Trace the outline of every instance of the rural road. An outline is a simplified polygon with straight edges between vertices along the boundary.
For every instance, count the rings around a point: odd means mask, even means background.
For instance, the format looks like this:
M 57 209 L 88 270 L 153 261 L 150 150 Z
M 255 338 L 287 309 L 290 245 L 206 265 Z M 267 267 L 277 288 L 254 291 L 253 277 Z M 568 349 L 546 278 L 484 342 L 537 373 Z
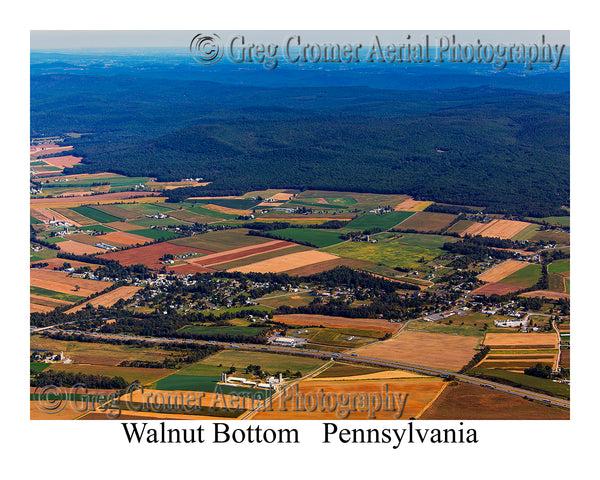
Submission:
M 266 345 L 240 344 L 224 342 L 169 338 L 155 338 L 138 336 L 98 334 L 75 331 L 69 333 L 107 339 L 137 340 L 150 342 L 173 343 L 189 342 L 200 344 L 210 344 L 245 351 L 258 351 L 314 357 L 330 360 L 350 362 L 394 369 L 400 369 L 422 374 L 447 378 L 452 377 L 456 380 L 489 388 L 530 399 L 565 408 L 570 408 L 570 401 L 520 388 L 510 386 L 500 383 L 482 379 L 446 370 L 403 362 L 391 361 L 345 353 L 337 353 L 308 349 L 297 349 L 293 347 Z

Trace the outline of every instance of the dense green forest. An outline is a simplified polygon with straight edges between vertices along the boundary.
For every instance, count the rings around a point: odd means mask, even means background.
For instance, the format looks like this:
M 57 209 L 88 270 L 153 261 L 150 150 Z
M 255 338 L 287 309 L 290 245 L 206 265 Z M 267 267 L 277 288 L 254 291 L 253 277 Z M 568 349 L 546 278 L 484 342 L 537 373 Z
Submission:
M 536 94 L 486 87 L 420 91 L 381 90 L 365 87 L 342 87 L 272 88 L 120 76 L 44 75 L 31 78 L 31 135 L 38 136 L 74 131 L 92 134 L 67 140 L 75 146 L 75 153 L 84 157 L 82 165 L 74 166 L 73 173 L 108 171 L 133 176 L 155 176 L 164 181 L 198 176 L 212 182 L 210 187 L 169 191 L 171 202 L 195 195 L 239 194 L 252 189 L 289 188 L 358 191 L 382 193 L 404 193 L 436 202 L 484 206 L 490 211 L 547 217 L 569 202 L 569 94 Z

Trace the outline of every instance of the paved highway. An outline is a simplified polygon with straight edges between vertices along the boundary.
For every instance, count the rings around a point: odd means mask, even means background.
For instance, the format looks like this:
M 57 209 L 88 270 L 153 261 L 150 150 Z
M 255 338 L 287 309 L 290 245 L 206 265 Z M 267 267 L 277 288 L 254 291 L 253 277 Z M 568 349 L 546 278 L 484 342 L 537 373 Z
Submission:
M 363 356 L 353 353 L 338 353 L 309 349 L 299 349 L 291 347 L 257 344 L 258 345 L 186 339 L 146 337 L 110 334 L 98 334 L 67 330 L 66 332 L 107 339 L 138 340 L 150 342 L 173 343 L 179 343 L 183 342 L 215 345 L 245 351 L 262 351 L 266 352 L 290 354 L 363 364 L 394 369 L 400 369 L 422 374 L 447 378 L 452 376 L 456 380 L 497 390 L 569 409 L 571 403 L 567 400 L 499 383 L 441 369 L 408 363 L 385 360 Z

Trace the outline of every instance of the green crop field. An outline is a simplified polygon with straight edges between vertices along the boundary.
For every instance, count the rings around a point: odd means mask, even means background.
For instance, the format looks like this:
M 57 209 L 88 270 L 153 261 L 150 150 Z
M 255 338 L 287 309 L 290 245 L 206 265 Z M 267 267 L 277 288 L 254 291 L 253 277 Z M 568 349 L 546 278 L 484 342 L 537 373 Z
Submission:
M 43 222 L 34 217 L 30 215 L 30 223 L 33 224 L 43 224 Z
M 87 297 L 67 294 L 46 289 L 40 287 L 30 286 L 30 294 L 43 296 L 55 299 L 62 300 L 70 302 L 77 302 Z
M 111 177 L 107 177 L 76 180 L 72 180 L 68 182 L 69 187 L 77 187 L 101 185 L 122 186 L 130 186 L 147 183 L 150 179 L 147 177 L 136 177 L 115 176 Z M 63 182 L 52 184 L 53 183 L 44 184 L 44 188 L 61 187 L 65 187 Z
M 135 225 L 146 227 L 157 226 L 184 225 L 190 225 L 190 222 L 184 221 L 169 217 L 170 218 L 145 218 L 133 220 L 127 223 Z
M 563 273 L 570 272 L 570 259 L 562 259 L 551 263 L 548 267 L 548 272 L 551 273 Z
M 403 233 L 405 234 L 384 234 L 373 236 L 373 239 L 377 239 L 377 243 L 357 242 L 348 242 L 323 249 L 323 251 L 345 257 L 354 258 L 388 266 L 393 268 L 398 267 L 416 269 L 423 264 L 420 260 L 427 262 L 445 253 L 440 247 L 445 243 L 457 241 L 456 238 L 438 235 L 416 234 Z
M 234 209 L 249 210 L 256 206 L 260 201 L 253 199 L 246 198 L 240 199 L 231 199 L 213 198 L 215 199 L 196 201 L 195 203 L 199 206 L 209 204 L 211 204 Z
M 201 206 L 194 206 L 187 209 L 194 213 L 210 217 L 217 219 L 221 219 L 228 220 L 235 219 L 239 216 L 237 215 L 230 214 L 218 212 L 205 208 Z
M 300 228 L 286 228 L 288 229 L 277 230 L 269 232 L 272 236 L 286 240 L 304 242 L 308 242 L 319 248 L 330 246 L 343 241 L 339 233 L 334 230 L 323 230 Z
M 148 238 L 156 240 L 168 240 L 178 238 L 181 236 L 171 231 L 156 229 L 143 229 L 141 230 L 134 230 L 135 234 Z
M 114 229 L 103 225 L 90 225 L 92 226 L 87 226 L 80 228 L 83 230 L 91 230 L 108 233 L 109 232 L 113 232 L 118 231 Z
M 383 230 L 388 230 L 405 220 L 414 214 L 414 212 L 409 212 L 399 211 L 385 214 L 373 214 L 367 213 L 349 223 L 345 228 L 353 230 L 364 230 L 374 228 L 379 228 Z
M 121 220 L 121 218 L 108 214 L 90 206 L 80 206 L 76 207 L 73 207 L 70 209 L 84 216 L 94 220 L 98 222 L 103 223 L 116 222 Z
M 50 363 L 30 362 L 30 370 L 32 370 L 38 373 L 46 369 L 47 368 L 51 365 Z
M 526 227 L 511 238 L 511 240 L 515 241 L 519 241 L 530 240 L 539 230 L 540 226 L 536 224 L 531 224 Z
M 50 237 L 45 239 L 45 241 L 48 243 L 54 244 L 66 241 L 66 239 L 61 237 Z
M 237 335 L 250 337 L 254 337 L 260 334 L 264 329 L 259 327 L 239 326 L 214 326 L 192 325 L 188 325 L 177 331 L 180 333 L 184 333 L 204 335 L 212 335 L 216 336 L 227 335 Z
M 536 284 L 540 277 L 541 273 L 541 265 L 537 264 L 531 264 L 523 268 L 506 277 L 499 282 L 503 284 L 526 288 L 530 287 Z

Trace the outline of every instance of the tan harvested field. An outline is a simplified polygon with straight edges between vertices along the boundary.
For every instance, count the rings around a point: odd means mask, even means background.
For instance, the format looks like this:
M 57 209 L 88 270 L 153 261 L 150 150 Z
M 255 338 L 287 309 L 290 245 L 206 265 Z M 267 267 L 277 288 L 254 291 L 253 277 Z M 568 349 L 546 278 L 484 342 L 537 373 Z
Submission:
M 188 260 L 188 263 L 201 266 L 210 266 L 232 261 L 252 256 L 258 254 L 272 251 L 285 249 L 296 245 L 295 243 L 279 240 L 275 240 L 255 245 L 247 246 L 221 252 L 208 254 L 205 256 Z M 232 269 L 232 271 L 240 271 L 237 269 Z
M 67 240 L 69 241 L 61 242 L 59 245 L 60 250 L 65 252 L 74 254 L 79 255 L 94 254 L 106 252 L 106 250 L 90 245 L 71 240 Z
M 407 371 L 399 370 L 385 370 L 375 373 L 371 373 L 359 375 L 354 375 L 342 377 L 322 377 L 331 382 L 334 381 L 363 380 L 372 380 L 414 378 L 428 378 L 428 376 Z
M 66 272 L 33 268 L 35 269 L 30 269 L 30 282 L 31 286 L 39 287 L 58 292 L 77 295 L 86 297 L 110 287 L 113 283 L 67 276 Z M 75 286 L 79 286 L 79 290 L 75 291 Z
M 513 347 L 520 348 L 526 347 L 529 348 L 558 348 L 558 337 L 556 333 L 533 333 L 487 333 L 483 343 L 485 346 L 489 346 L 493 349 L 509 349 Z
M 537 291 L 532 291 L 521 294 L 520 296 L 527 297 L 544 297 L 549 299 L 553 299 L 570 298 L 570 293 L 557 292 L 546 290 L 535 290 Z
M 286 314 L 284 315 L 275 315 L 274 320 L 288 325 L 299 326 L 320 326 L 338 328 L 350 328 L 370 330 L 385 333 L 393 333 L 398 330 L 399 325 L 387 321 L 382 319 L 358 318 L 351 318 L 321 315 L 299 314 Z
M 457 371 L 469 362 L 475 353 L 479 342 L 478 337 L 472 337 L 412 331 L 404 331 L 396 337 L 367 346 L 355 351 L 360 356 L 378 358 L 385 360 L 397 361 Z
M 61 147 L 57 145 L 47 145 L 33 152 L 30 149 L 30 158 L 34 159 L 44 155 L 54 154 L 73 149 L 73 146 L 65 146 Z
M 269 273 L 267 272 L 278 273 L 283 272 L 301 267 L 339 258 L 326 252 L 316 251 L 307 251 L 294 253 L 244 266 L 232 269 L 231 271 L 236 271 L 244 273 L 252 272 L 263 273 Z
M 414 230 L 425 233 L 432 232 L 436 233 L 441 231 L 447 227 L 451 222 L 458 217 L 455 215 L 442 213 L 426 212 L 419 211 L 394 227 L 393 229 L 406 230 Z
M 210 267 L 216 270 L 225 271 L 234 268 L 255 263 L 260 261 L 277 257 L 286 254 L 304 251 L 313 250 L 313 248 L 311 247 L 300 245 L 287 246 L 283 252 L 279 249 L 269 251 L 261 253 L 235 260 L 212 265 Z
M 136 264 L 144 264 L 153 269 L 160 269 L 164 264 L 160 263 L 159 259 L 166 253 L 177 255 L 190 252 L 209 253 L 214 253 L 209 251 L 187 246 L 176 245 L 169 242 L 162 242 L 154 244 L 116 252 L 105 253 L 99 257 L 112 260 L 116 260 L 124 266 L 128 266 Z
M 456 385 L 449 385 L 419 418 L 423 420 L 548 420 L 569 419 L 569 410 L 545 405 L 524 399 L 515 395 L 470 384 L 460 383 Z
M 197 214 L 187 210 L 184 209 L 180 210 L 174 210 L 167 212 L 169 216 L 182 221 L 191 222 L 195 222 L 203 224 L 215 223 L 220 220 L 215 218 L 203 215 Z
M 47 263 L 48 265 L 42 268 L 49 270 L 52 270 L 56 267 L 62 268 L 64 263 L 68 263 L 75 269 L 83 267 L 89 267 L 92 271 L 98 268 L 99 266 L 98 264 L 94 264 L 72 260 L 68 260 L 60 258 L 55 257 L 39 261 L 30 262 L 31 265 L 37 263 Z
M 58 167 L 65 167 L 69 168 L 75 165 L 80 163 L 82 157 L 77 157 L 70 155 L 64 156 L 45 158 L 44 161 L 49 164 Z
M 531 223 L 527 222 L 499 219 L 495 219 L 488 223 L 475 223 L 462 232 L 461 236 L 469 235 L 473 236 L 480 235 L 486 237 L 491 237 L 503 239 L 510 239 L 525 228 L 531 225 Z
M 278 200 L 287 201 L 291 199 L 295 195 L 292 193 L 288 193 L 280 192 L 268 197 L 273 200 Z
M 85 205 L 110 204 L 118 201 L 122 201 L 128 203 L 164 203 L 167 197 L 155 196 L 157 194 L 150 192 L 117 192 L 91 196 L 75 197 L 70 197 L 66 196 L 58 198 L 38 198 L 29 200 L 32 208 L 50 208 L 71 207 Z
M 83 309 L 90 303 L 95 309 L 99 306 L 109 307 L 113 305 L 121 299 L 127 300 L 133 296 L 138 291 L 143 287 L 129 286 L 122 286 L 114 290 L 89 300 L 89 301 L 66 311 L 67 314 L 74 313 Z
M 301 382 L 276 398 L 271 405 L 272 411 L 260 411 L 251 418 L 255 420 L 301 420 L 333 420 L 340 419 L 357 420 L 373 418 L 382 420 L 407 419 L 414 417 L 418 417 L 421 412 L 438 394 L 445 386 L 441 379 L 435 378 L 418 378 L 396 379 L 356 380 L 349 376 L 347 381 L 329 382 L 329 379 L 309 379 Z M 387 393 L 394 395 L 395 403 L 392 407 L 390 399 L 388 412 L 383 408 L 379 411 L 370 413 L 366 405 L 362 406 L 359 399 L 361 395 L 372 396 L 379 394 L 382 398 Z M 341 406 L 342 394 L 357 399 L 355 411 L 349 411 Z M 321 405 L 313 400 L 311 404 L 309 399 L 319 398 L 322 391 L 324 400 Z M 398 399 L 399 394 L 405 403 L 404 411 Z M 294 403 L 296 399 L 300 402 L 306 398 L 306 404 L 299 403 L 297 408 Z M 375 401 L 372 405 L 373 410 L 378 409 Z M 328 402 L 328 398 L 333 399 Z
M 354 268 L 363 268 L 364 262 L 360 260 L 351 259 L 338 257 L 334 259 L 324 261 L 300 267 L 295 268 L 285 271 L 286 274 L 296 276 L 304 276 L 319 273 L 330 270 L 338 266 L 345 265 Z
M 235 215 L 242 215 L 247 216 L 253 213 L 249 210 L 235 209 L 212 204 L 208 204 L 202 205 L 202 207 L 219 213 L 223 213 Z
M 30 305 L 36 305 L 36 308 L 43 307 L 47 307 L 51 310 L 59 306 L 69 305 L 73 303 L 68 301 L 63 300 L 55 299 L 48 297 L 41 296 L 30 294 Z
M 64 238 L 69 240 L 88 245 L 93 246 L 97 243 L 103 242 L 103 236 L 99 236 L 82 233 L 74 233 L 76 234 L 65 235 Z M 65 242 L 60 242 L 63 243 Z
M 471 295 L 479 295 L 490 296 L 494 294 L 503 295 L 520 290 L 523 287 L 519 287 L 510 285 L 506 285 L 498 283 L 489 283 L 471 291 Z
M 394 209 L 396 211 L 422 211 L 434 202 L 428 201 L 418 201 L 410 198 L 403 201 L 397 205 Z
M 498 265 L 493 267 L 485 272 L 477 276 L 481 281 L 488 282 L 498 282 L 504 278 L 521 269 L 530 264 L 528 263 L 509 259 L 504 262 Z

